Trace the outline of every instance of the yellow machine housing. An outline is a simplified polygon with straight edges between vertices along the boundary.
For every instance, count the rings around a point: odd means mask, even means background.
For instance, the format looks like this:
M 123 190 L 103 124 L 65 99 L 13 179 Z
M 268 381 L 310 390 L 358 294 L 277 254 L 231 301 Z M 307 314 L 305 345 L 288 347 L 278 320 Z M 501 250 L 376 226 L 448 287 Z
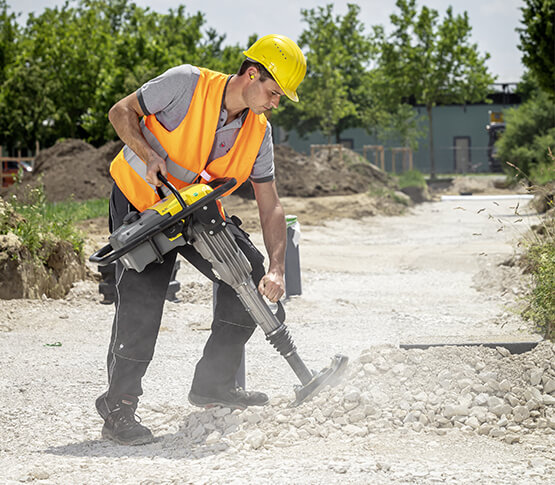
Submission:
M 211 186 L 204 184 L 193 184 L 184 188 L 179 191 L 180 195 L 188 206 L 201 199 L 213 191 Z M 156 210 L 160 215 L 164 215 L 168 213 L 172 216 L 182 210 L 181 204 L 179 203 L 174 195 L 171 195 L 166 198 L 161 200 L 148 209 Z

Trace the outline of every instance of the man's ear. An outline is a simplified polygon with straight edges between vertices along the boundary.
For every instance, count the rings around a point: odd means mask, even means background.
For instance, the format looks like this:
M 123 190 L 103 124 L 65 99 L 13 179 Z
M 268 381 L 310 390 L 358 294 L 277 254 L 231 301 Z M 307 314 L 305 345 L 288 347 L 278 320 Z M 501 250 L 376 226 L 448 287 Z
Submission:
M 257 68 L 254 66 L 250 66 L 247 71 L 248 78 L 251 80 L 254 80 L 256 76 L 259 72 Z

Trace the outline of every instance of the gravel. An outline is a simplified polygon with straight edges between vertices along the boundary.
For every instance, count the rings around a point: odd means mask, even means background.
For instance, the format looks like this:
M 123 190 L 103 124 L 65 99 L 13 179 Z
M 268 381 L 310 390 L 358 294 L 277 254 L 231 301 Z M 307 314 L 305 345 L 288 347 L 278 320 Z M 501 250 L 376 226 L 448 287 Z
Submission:
M 351 357 L 344 381 L 298 407 L 290 407 L 297 378 L 258 331 L 247 347 L 247 386 L 271 393 L 270 405 L 241 411 L 219 408 L 204 411 L 190 406 L 186 398 L 194 365 L 206 340 L 212 304 L 206 296 L 212 288 L 183 263 L 178 277 L 184 302 L 167 304 L 155 358 L 146 376 L 138 413 L 158 438 L 155 443 L 137 447 L 117 446 L 100 438 L 101 421 L 93 409 L 94 398 L 104 390 L 104 364 L 113 308 L 100 304 L 95 283 L 80 282 L 65 300 L 0 300 L 0 471 L 0 483 L 130 483 L 151 484 L 286 483 L 313 484 L 335 481 L 352 484 L 453 483 L 529 484 L 551 482 L 555 466 L 555 346 L 539 339 L 513 309 L 526 285 L 517 267 L 498 266 L 513 255 L 518 229 L 508 205 L 440 202 L 419 206 L 405 216 L 336 221 L 302 230 L 303 295 L 287 301 L 288 322 L 300 355 L 311 369 L 321 370 L 338 351 Z M 400 344 L 428 339 L 435 341 L 498 341 L 502 338 L 540 341 L 531 351 L 512 355 L 506 348 L 462 345 L 403 350 Z

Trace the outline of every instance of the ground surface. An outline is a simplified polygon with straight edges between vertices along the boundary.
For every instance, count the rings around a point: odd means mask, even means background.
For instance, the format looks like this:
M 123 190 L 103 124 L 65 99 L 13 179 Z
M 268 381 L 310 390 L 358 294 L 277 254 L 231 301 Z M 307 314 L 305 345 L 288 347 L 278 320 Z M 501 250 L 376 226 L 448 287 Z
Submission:
M 179 274 L 181 303 L 167 303 L 155 357 L 144 381 L 145 392 L 138 413 L 158 438 L 156 443 L 140 447 L 117 446 L 100 438 L 101 421 L 92 404 L 105 387 L 105 359 L 113 308 L 100 304 L 95 282 L 80 282 L 65 300 L 0 300 L 0 483 L 139 483 L 143 484 L 292 483 L 307 484 L 468 483 L 509 484 L 552 483 L 555 461 L 554 407 L 555 347 L 541 342 L 534 351 L 519 355 L 480 347 L 444 347 L 423 351 L 398 349 L 399 344 L 425 340 L 486 341 L 538 339 L 509 307 L 516 303 L 526 281 L 515 267 L 498 263 L 512 259 L 517 239 L 534 219 L 521 204 L 517 216 L 515 200 L 431 202 L 410 209 L 406 215 L 327 220 L 323 212 L 320 225 L 301 224 L 301 255 L 303 295 L 287 302 L 288 323 L 300 354 L 310 368 L 320 370 L 339 351 L 352 359 L 346 379 L 339 387 L 326 390 L 317 400 L 294 409 L 287 408 L 297 380 L 282 358 L 266 343 L 261 332 L 256 332 L 247 348 L 247 387 L 267 391 L 274 399 L 264 409 L 230 413 L 228 409 L 204 411 L 191 407 L 186 400 L 193 368 L 207 337 L 211 311 L 211 287 L 183 263 Z M 244 202 L 245 219 L 255 242 L 261 243 L 250 206 Z M 284 200 L 286 212 L 299 212 L 298 200 Z M 89 243 L 99 248 L 101 235 Z

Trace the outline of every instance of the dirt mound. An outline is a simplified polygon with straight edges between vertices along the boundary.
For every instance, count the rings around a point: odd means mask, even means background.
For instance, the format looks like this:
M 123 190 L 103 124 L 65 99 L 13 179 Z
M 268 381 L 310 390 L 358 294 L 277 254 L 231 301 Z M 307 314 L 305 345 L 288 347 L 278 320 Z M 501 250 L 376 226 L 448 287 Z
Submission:
M 58 241 L 43 248 L 44 260 L 33 258 L 17 236 L 12 233 L 0 236 L 0 299 L 29 298 L 33 299 L 40 298 L 44 295 L 51 298 L 63 298 L 70 290 L 74 282 L 83 279 L 85 275 L 85 266 L 73 249 L 71 243 L 64 241 Z
M 275 145 L 276 182 L 280 196 L 311 197 L 330 195 L 345 195 L 363 193 L 373 186 L 396 188 L 387 174 L 365 160 L 353 151 L 343 148 L 340 154 L 337 150 L 323 150 L 311 157 L 297 152 L 285 145 Z M 70 139 L 58 143 L 52 147 L 44 150 L 36 157 L 34 171 L 25 177 L 21 187 L 13 187 L 4 193 L 15 193 L 20 197 L 24 197 L 29 185 L 34 186 L 43 183 L 47 200 L 55 202 L 72 198 L 79 200 L 108 197 L 112 186 L 112 180 L 109 174 L 109 166 L 111 161 L 122 147 L 122 141 L 111 141 L 98 149 L 81 140 Z M 253 198 L 252 188 L 248 184 L 237 191 L 238 195 L 247 198 Z
M 312 197 L 330 195 L 346 195 L 366 192 L 373 185 L 393 187 L 392 183 L 387 174 L 365 160 L 353 151 L 343 148 L 339 154 L 338 150 L 323 150 L 317 153 L 312 157 L 295 152 L 292 148 L 284 145 L 277 145 L 274 151 L 278 192 L 282 196 Z
M 31 229 L 32 222 L 28 220 L 9 204 L 0 199 L 0 299 L 31 298 L 40 298 L 44 295 L 53 298 L 63 298 L 68 292 L 74 282 L 82 279 L 87 275 L 86 266 L 71 242 L 55 236 L 44 226 L 35 231 Z
M 86 200 L 96 198 L 104 198 L 109 196 L 112 184 L 112 180 L 109 174 L 109 164 L 122 146 L 121 142 L 112 141 L 98 149 L 81 140 L 70 139 L 57 143 L 52 147 L 41 151 L 36 158 L 33 172 L 24 178 L 23 183 L 18 187 L 12 187 L 6 191 L 7 195 L 14 193 L 23 198 L 29 186 L 36 186 L 42 182 L 46 197 L 49 201 L 56 202 L 72 198 L 76 200 Z

